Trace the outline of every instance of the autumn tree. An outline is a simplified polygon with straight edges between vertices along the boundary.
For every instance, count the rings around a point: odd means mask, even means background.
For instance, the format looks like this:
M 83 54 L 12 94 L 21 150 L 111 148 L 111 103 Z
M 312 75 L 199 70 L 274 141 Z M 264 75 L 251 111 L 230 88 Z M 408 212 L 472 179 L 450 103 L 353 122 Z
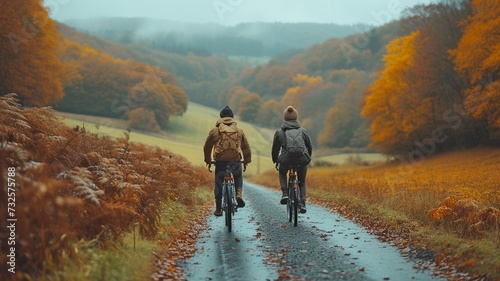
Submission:
M 73 76 L 69 77 L 64 86 L 65 96 L 61 101 L 57 108 L 64 111 L 109 117 L 122 118 L 126 119 L 128 117 L 127 94 L 130 87 L 140 82 L 144 75 L 130 71 L 130 67 L 126 61 L 115 59 L 105 53 L 96 50 L 88 46 L 83 46 L 67 42 L 67 48 L 62 50 L 61 58 L 65 64 L 72 68 Z
M 350 82 L 339 95 L 334 97 L 335 99 L 334 104 L 326 115 L 323 129 L 318 136 L 318 144 L 323 146 L 334 147 L 344 147 L 348 146 L 355 147 L 362 147 L 367 145 L 369 141 L 361 134 L 365 129 L 363 125 L 363 121 L 361 117 L 361 110 L 359 105 L 365 88 L 368 84 L 369 80 L 365 72 L 352 70 L 350 71 L 343 71 L 342 75 L 350 77 Z
M 54 22 L 50 19 L 47 11 L 39 0 L 24 0 L 22 1 L 2 1 L 0 17 L 0 30 L 2 35 L 0 39 L 0 59 L 2 63 L 0 70 L 0 94 L 4 95 L 13 92 L 17 93 L 20 99 L 24 104 L 32 106 L 54 105 L 64 96 L 60 79 L 62 72 L 62 66 L 57 56 L 58 33 Z
M 420 100 L 414 100 L 414 104 L 420 102 L 429 106 L 430 113 L 419 117 L 420 121 L 415 129 L 415 138 L 421 139 L 430 137 L 433 131 L 442 129 L 448 137 L 447 141 L 438 145 L 436 149 L 448 149 L 453 147 L 470 146 L 478 142 L 479 136 L 473 136 L 477 139 L 469 137 L 474 135 L 474 122 L 461 110 L 456 109 L 463 106 L 463 99 L 462 90 L 468 83 L 454 69 L 453 60 L 449 51 L 456 48 L 463 32 L 460 23 L 471 13 L 469 1 L 465 1 L 442 1 L 436 4 L 414 6 L 409 12 L 409 19 L 405 20 L 413 22 L 420 34 L 415 40 L 415 47 L 418 51 L 415 55 L 413 65 L 409 71 L 409 75 L 415 94 Z M 460 118 L 461 122 L 458 126 L 449 121 L 455 118 Z
M 233 111 L 237 112 L 241 103 L 241 101 L 251 94 L 247 89 L 240 85 L 238 85 L 227 89 L 224 93 L 219 96 L 219 107 L 224 107 L 222 106 L 229 105 L 233 110 Z
M 258 111 L 255 121 L 257 124 L 267 128 L 276 128 L 280 126 L 283 121 L 283 107 L 277 100 L 271 99 L 264 102 Z
M 294 86 L 287 89 L 282 98 L 280 102 L 284 105 L 292 105 L 300 111 L 305 104 L 311 104 L 315 99 L 310 99 L 313 94 L 323 83 L 323 78 L 320 76 L 310 76 L 306 74 L 297 74 L 293 79 Z
M 470 82 L 470 87 L 464 90 L 465 98 L 465 104 L 464 109 L 474 117 L 479 120 L 485 120 L 490 128 L 497 131 L 500 126 L 500 36 L 498 30 L 500 26 L 500 2 L 495 0 L 472 0 L 473 14 L 467 19 L 464 33 L 456 50 L 452 52 L 455 56 L 455 63 L 457 71 Z
M 237 113 L 241 118 L 242 120 L 252 122 L 257 118 L 257 115 L 261 106 L 262 106 L 263 102 L 259 95 L 255 93 L 253 93 L 241 100 L 239 108 Z
M 368 92 L 362 112 L 362 117 L 367 117 L 371 119 L 371 146 L 376 148 L 383 153 L 390 154 L 399 153 L 407 151 L 411 148 L 411 135 L 413 128 L 418 124 L 413 124 L 419 119 L 408 118 L 409 110 L 415 111 L 416 109 L 409 108 L 414 105 L 407 100 L 412 92 L 412 87 L 408 82 L 408 71 L 412 65 L 414 56 L 416 52 L 414 42 L 419 33 L 415 32 L 410 35 L 401 38 L 397 38 L 387 45 L 387 54 L 384 58 L 385 64 L 385 68 L 380 72 L 380 77 L 369 86 Z M 428 106 L 420 104 L 422 110 L 429 108 Z
M 64 39 L 61 43 L 61 58 L 64 62 L 68 73 L 65 78 L 65 87 L 66 95 L 60 103 L 58 109 L 65 111 L 118 118 L 129 119 L 129 123 L 132 127 L 155 131 L 166 128 L 171 116 L 181 115 L 186 111 L 188 102 L 185 92 L 175 85 L 175 76 L 161 68 L 129 60 L 116 59 L 101 51 Z
M 160 131 L 160 127 L 156 120 L 155 113 L 151 110 L 144 108 L 140 107 L 134 109 L 130 111 L 128 120 L 128 124 L 130 128 L 156 132 Z
M 263 99 L 267 99 L 272 98 L 281 97 L 290 86 L 292 86 L 292 80 L 294 76 L 293 70 L 285 66 L 282 66 L 275 62 L 271 62 L 264 67 L 256 68 L 254 77 L 249 85 L 244 85 L 248 90 L 252 92 L 259 93 Z

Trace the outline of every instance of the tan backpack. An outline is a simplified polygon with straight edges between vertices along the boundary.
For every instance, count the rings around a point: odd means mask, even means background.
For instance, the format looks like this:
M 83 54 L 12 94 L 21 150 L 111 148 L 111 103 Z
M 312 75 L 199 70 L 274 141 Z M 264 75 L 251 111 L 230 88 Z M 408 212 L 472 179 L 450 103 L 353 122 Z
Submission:
M 227 125 L 223 123 L 219 123 L 218 129 L 219 137 L 214 146 L 214 155 L 216 160 L 221 161 L 230 161 L 241 160 L 241 147 L 242 135 L 239 131 L 235 123 L 230 124 L 232 125 Z

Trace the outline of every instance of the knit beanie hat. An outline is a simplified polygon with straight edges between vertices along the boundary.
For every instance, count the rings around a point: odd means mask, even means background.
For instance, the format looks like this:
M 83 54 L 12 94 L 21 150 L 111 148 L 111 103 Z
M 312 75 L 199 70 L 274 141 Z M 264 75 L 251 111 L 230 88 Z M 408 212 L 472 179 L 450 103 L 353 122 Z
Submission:
M 298 116 L 298 113 L 296 109 L 291 106 L 288 106 L 285 110 L 283 114 L 284 116 L 285 121 L 297 120 Z
M 232 117 L 233 119 L 234 115 L 234 114 L 232 110 L 229 106 L 225 106 L 220 112 L 220 118 L 228 117 Z

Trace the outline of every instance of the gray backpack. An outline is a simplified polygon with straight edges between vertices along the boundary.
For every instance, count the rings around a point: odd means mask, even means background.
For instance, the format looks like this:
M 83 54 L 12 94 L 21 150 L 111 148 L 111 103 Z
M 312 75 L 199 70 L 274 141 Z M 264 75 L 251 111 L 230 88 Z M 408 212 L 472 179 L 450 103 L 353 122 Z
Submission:
M 284 131 L 286 140 L 285 148 L 284 159 L 283 159 L 286 164 L 293 165 L 307 165 L 311 160 L 310 156 L 306 147 L 305 142 L 303 136 L 302 130 L 296 129 L 290 129 Z

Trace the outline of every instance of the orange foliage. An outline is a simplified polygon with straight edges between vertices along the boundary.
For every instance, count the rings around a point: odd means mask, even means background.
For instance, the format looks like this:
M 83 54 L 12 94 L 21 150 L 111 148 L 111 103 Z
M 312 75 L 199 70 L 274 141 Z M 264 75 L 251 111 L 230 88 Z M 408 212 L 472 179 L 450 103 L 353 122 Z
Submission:
M 304 74 L 298 74 L 293 77 L 293 82 L 295 86 L 288 88 L 281 99 L 281 103 L 283 106 L 290 105 L 294 106 L 301 113 L 301 107 L 307 103 L 312 101 L 312 99 L 308 98 L 310 95 L 324 83 L 323 78 L 319 76 L 314 77 Z
M 274 99 L 270 99 L 262 104 L 257 114 L 256 123 L 265 127 L 274 128 L 278 127 L 282 124 L 283 120 L 283 112 L 282 114 L 283 109 L 280 103 Z
M 383 58 L 386 64 L 379 77 L 368 89 L 369 94 L 366 99 L 362 112 L 363 117 L 369 117 L 372 121 L 371 126 L 372 146 L 384 153 L 398 152 L 406 150 L 411 143 L 412 139 L 408 139 L 413 129 L 412 123 L 404 121 L 412 118 L 411 111 L 407 110 L 409 106 L 415 104 L 408 102 L 413 90 L 408 82 L 407 73 L 413 62 L 413 58 L 416 52 L 414 45 L 414 41 L 420 33 L 416 32 L 402 38 L 395 39 L 387 45 L 387 55 Z
M 188 102 L 186 94 L 175 84 L 175 77 L 166 71 L 158 67 L 154 68 L 146 64 L 132 61 L 113 58 L 108 54 L 94 49 L 86 45 L 82 45 L 68 40 L 62 40 L 60 48 L 61 58 L 64 62 L 66 67 L 65 86 L 66 96 L 59 104 L 58 109 L 70 112 L 122 118 L 126 120 L 133 111 L 133 120 L 128 121 L 136 128 L 155 131 L 159 128 L 165 129 L 172 115 L 181 115 L 186 111 Z M 146 117 L 150 120 L 145 122 L 145 117 L 152 114 L 152 117 Z M 138 121 L 140 115 L 142 120 Z
M 2 64 L 0 68 L 0 96 L 13 92 L 17 92 L 24 105 L 36 106 L 53 105 L 64 96 L 60 79 L 62 72 L 62 66 L 57 56 L 58 33 L 54 22 L 50 19 L 47 11 L 39 0 L 29 0 L 27 1 L 2 1 L 2 11 L 0 15 L 0 30 L 2 30 L 2 40 L 0 40 L 0 60 Z
M 497 30 L 500 25 L 500 2 L 495 0 L 473 0 L 472 5 L 474 10 L 473 14 L 466 22 L 465 31 L 456 50 L 451 52 L 455 57 L 456 69 L 471 82 L 471 88 L 465 91 L 466 97 L 466 109 L 477 119 L 485 118 L 492 127 L 500 128 L 500 82 L 500 35 Z

